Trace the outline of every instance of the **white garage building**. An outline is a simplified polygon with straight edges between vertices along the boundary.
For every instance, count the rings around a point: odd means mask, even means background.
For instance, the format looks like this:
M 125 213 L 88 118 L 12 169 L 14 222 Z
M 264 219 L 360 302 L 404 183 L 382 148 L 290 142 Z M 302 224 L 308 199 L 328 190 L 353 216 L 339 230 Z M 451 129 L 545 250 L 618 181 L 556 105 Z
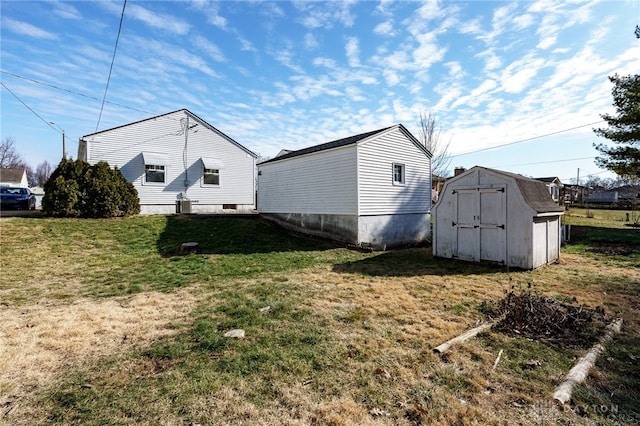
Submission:
M 297 231 L 359 246 L 382 248 L 425 241 L 429 238 L 431 197 L 431 154 L 402 124 L 348 137 L 295 151 L 284 150 L 274 158 L 258 164 L 258 210 L 262 217 Z
M 487 261 L 524 269 L 532 269 L 556 261 L 560 256 L 562 208 L 553 201 L 544 183 L 512 173 L 476 166 L 446 181 L 434 209 L 433 252 L 435 256 L 472 261 Z

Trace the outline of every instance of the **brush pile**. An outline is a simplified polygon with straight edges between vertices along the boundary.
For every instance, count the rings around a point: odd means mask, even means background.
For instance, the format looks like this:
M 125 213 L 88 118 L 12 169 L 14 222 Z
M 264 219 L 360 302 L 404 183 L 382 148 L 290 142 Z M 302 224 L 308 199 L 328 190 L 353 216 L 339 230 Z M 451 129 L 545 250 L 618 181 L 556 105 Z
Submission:
M 566 347 L 576 347 L 580 348 L 589 347 L 596 342 L 606 326 L 610 321 L 605 314 L 603 308 L 590 308 L 585 306 L 566 303 L 553 298 L 536 295 L 527 291 L 517 294 L 513 291 L 509 291 L 503 299 L 493 306 L 483 304 L 482 311 L 491 318 L 502 318 L 492 329 L 511 335 L 518 335 L 537 340 L 543 340 L 559 344 Z M 571 301 L 576 302 L 575 298 Z

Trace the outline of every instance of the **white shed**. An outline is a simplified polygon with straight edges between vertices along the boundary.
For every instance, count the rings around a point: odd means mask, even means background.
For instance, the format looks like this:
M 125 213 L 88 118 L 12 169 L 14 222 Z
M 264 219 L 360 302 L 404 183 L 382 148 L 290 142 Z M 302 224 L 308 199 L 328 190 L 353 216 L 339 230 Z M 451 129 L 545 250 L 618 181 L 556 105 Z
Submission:
M 433 252 L 435 256 L 473 261 L 488 261 L 524 269 L 532 269 L 556 261 L 560 256 L 562 208 L 553 201 L 544 183 L 517 174 L 476 166 L 446 181 L 439 199 L 434 208 Z
M 127 180 L 132 183 L 138 192 L 143 214 L 184 212 L 188 213 L 255 212 L 255 154 L 234 140 L 186 109 L 176 111 L 84 136 L 79 141 L 78 158 L 93 164 L 103 160 L 119 169 Z
M 341 139 L 295 151 L 282 151 L 277 157 L 258 164 L 258 193 L 257 208 L 261 216 L 298 231 L 360 246 L 380 248 L 424 241 L 429 238 L 431 198 L 431 154 L 402 124 Z

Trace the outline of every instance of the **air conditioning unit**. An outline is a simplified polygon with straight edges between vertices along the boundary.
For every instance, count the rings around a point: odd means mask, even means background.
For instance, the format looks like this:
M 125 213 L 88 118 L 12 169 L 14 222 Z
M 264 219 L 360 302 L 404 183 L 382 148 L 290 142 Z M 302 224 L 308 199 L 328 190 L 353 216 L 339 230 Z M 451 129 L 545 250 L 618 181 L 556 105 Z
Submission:
M 176 201 L 176 213 L 181 214 L 191 214 L 192 212 L 192 204 L 191 200 L 180 200 Z

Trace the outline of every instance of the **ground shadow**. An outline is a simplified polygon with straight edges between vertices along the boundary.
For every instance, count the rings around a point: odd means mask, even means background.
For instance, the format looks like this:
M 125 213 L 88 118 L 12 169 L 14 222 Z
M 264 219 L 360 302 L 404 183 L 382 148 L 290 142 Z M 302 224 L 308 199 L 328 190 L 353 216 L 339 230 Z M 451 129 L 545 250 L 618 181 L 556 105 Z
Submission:
M 607 255 L 630 255 L 634 253 L 640 254 L 640 229 L 634 228 L 611 228 L 592 226 L 584 226 L 572 225 L 571 229 L 570 240 L 567 245 L 581 247 L 587 252 L 593 252 Z
M 324 250 L 339 247 L 336 243 L 307 237 L 289 232 L 278 226 L 262 219 L 257 214 L 245 215 L 233 214 L 235 215 L 175 215 L 167 217 L 167 222 L 157 241 L 158 252 L 165 257 L 169 257 L 180 254 L 181 245 L 186 242 L 198 242 L 197 253 L 202 254 L 248 254 L 297 251 L 309 251 Z
M 466 275 L 503 272 L 509 271 L 505 266 L 489 263 L 468 262 L 459 260 L 434 257 L 430 246 L 420 248 L 400 249 L 383 252 L 378 255 L 361 260 L 333 265 L 333 271 L 340 273 L 355 273 L 372 276 L 409 276 L 432 275 L 442 276 L 453 275 Z

